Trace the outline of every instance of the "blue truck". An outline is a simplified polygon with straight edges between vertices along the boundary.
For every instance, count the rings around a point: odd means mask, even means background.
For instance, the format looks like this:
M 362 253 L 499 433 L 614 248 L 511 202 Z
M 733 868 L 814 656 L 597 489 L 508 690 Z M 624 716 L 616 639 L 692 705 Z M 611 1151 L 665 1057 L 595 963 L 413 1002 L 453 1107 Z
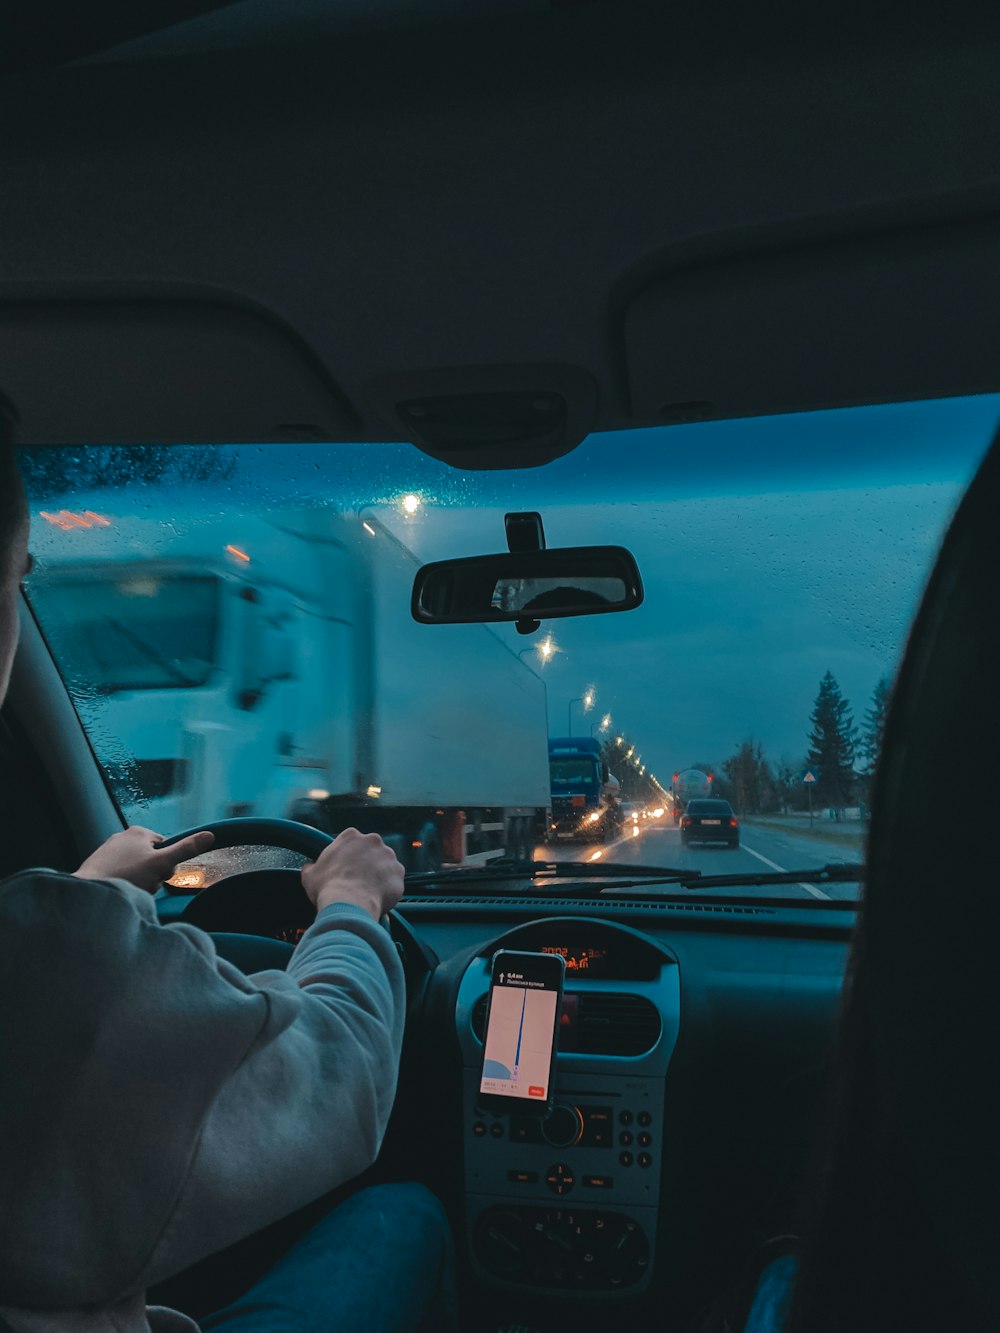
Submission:
M 619 782 L 609 772 L 607 763 L 602 756 L 600 742 L 590 737 L 549 739 L 549 761 L 551 788 L 551 814 L 547 842 L 578 841 L 609 842 L 619 835 L 621 822 Z

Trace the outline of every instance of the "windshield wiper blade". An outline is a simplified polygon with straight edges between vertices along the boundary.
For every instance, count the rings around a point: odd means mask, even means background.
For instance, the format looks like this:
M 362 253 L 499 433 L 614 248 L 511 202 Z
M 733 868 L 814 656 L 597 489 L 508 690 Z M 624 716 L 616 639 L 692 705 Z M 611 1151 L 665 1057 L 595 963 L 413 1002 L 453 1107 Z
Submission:
M 823 867 L 779 872 L 739 872 L 723 875 L 704 876 L 697 872 L 692 872 L 675 881 L 685 887 L 704 889 L 723 887 L 760 886 L 801 883 L 815 885 L 840 882 L 857 882 L 863 880 L 865 868 L 862 863 L 829 863 Z M 619 885 L 602 890 L 602 896 L 611 896 L 623 890 Z
M 505 880 L 548 879 L 615 878 L 679 882 L 701 879 L 701 871 L 680 868 L 628 864 L 618 862 L 522 861 L 505 858 L 497 858 L 482 866 L 409 874 L 404 878 L 407 885 L 477 880 L 501 881 Z

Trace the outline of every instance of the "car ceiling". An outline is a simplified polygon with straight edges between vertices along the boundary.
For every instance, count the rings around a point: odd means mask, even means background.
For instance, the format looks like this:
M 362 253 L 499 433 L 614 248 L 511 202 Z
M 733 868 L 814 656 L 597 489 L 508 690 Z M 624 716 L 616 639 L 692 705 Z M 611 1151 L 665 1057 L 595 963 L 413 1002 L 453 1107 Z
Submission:
M 25 443 L 409 438 L 463 466 L 539 462 L 573 445 L 588 431 L 998 389 L 1000 14 L 976 5 L 817 9 L 752 7 L 726 0 L 680 9 L 648 4 L 492 3 L 470 15 L 450 2 L 189 4 L 144 8 L 146 26 L 99 5 L 105 26 L 16 48 L 0 86 L 0 383 L 19 405 Z M 564 406 L 533 427 L 529 416 L 540 401 Z

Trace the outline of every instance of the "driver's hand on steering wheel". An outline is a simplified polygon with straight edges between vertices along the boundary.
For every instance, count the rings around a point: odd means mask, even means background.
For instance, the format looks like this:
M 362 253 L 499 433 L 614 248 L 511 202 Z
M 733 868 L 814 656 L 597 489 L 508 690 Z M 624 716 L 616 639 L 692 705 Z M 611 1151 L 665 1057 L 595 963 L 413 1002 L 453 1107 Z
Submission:
M 347 903 L 362 907 L 378 921 L 395 906 L 403 894 L 404 870 L 396 855 L 377 834 L 363 834 L 353 828 L 347 828 L 324 850 L 316 860 L 305 865 L 301 873 L 302 883 L 306 893 L 318 912 L 332 903 Z
M 163 881 L 170 878 L 179 864 L 210 849 L 214 843 L 213 833 L 200 831 L 166 849 L 155 846 L 164 840 L 162 835 L 140 826 L 131 826 L 107 840 L 88 857 L 74 874 L 83 879 L 123 879 L 149 892 L 155 892 Z

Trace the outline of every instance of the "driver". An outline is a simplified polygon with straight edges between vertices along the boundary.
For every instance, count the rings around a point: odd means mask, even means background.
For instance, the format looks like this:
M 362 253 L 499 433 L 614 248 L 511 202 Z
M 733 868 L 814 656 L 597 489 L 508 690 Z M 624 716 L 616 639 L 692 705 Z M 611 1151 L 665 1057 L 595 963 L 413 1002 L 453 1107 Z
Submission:
M 177 864 L 211 847 L 211 834 L 200 833 L 161 851 L 151 830 L 134 826 L 110 838 L 72 875 L 34 868 L 0 883 L 0 1322 L 15 1333 L 179 1333 L 199 1327 L 188 1315 L 146 1304 L 146 1288 L 324 1196 L 374 1163 L 393 1104 L 404 1022 L 404 980 L 393 942 L 378 922 L 403 894 L 403 868 L 381 838 L 349 829 L 302 871 L 302 883 L 318 914 L 283 971 L 246 976 L 216 956 L 211 937 L 189 925 L 158 925 L 151 894 Z M 243 1331 L 451 1329 L 450 1240 L 441 1206 L 422 1186 L 406 1183 L 360 1190 L 325 1215 L 245 1295 L 200 1320 L 201 1327 Z M 0 412 L 0 701 L 5 696 L 18 637 L 19 584 L 29 568 L 27 506 L 14 458 L 12 409 Z

